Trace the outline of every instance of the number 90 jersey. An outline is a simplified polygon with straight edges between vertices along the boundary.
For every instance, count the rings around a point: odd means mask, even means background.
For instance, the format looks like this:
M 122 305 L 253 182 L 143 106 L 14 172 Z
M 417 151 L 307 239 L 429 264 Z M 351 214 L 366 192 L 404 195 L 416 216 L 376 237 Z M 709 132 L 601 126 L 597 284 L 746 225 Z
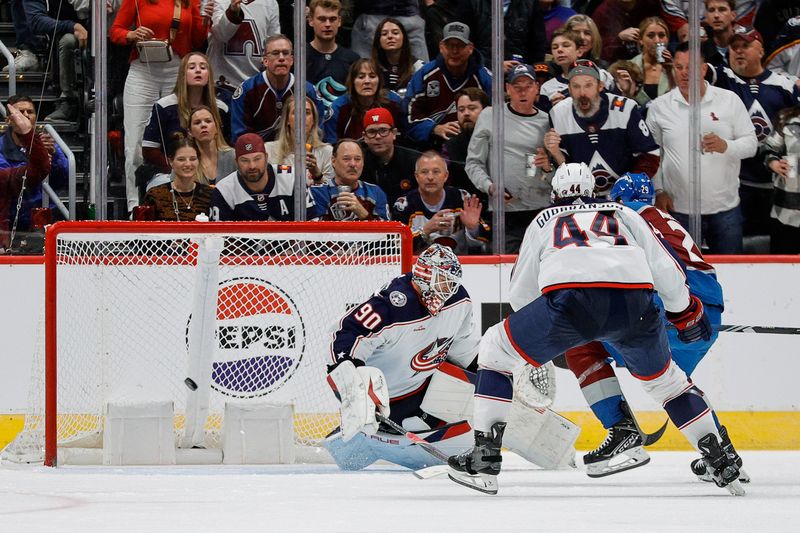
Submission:
M 689 304 L 689 292 L 682 266 L 672 255 L 644 219 L 631 209 L 620 204 L 582 199 L 572 204 L 552 206 L 540 212 L 527 229 L 518 258 L 512 273 L 509 298 L 512 308 L 516 311 L 544 293 L 565 288 L 588 288 L 657 289 L 667 310 L 673 312 L 683 311 Z
M 433 317 L 419 299 L 411 281 L 411 273 L 396 278 L 376 292 L 371 298 L 355 307 L 341 319 L 330 346 L 331 352 L 329 362 L 335 364 L 347 359 L 363 361 L 367 365 L 379 368 L 385 375 L 392 401 L 423 388 L 432 373 L 446 360 L 465 369 L 477 356 L 480 337 L 473 324 L 472 303 L 463 285 L 447 300 L 438 314 Z

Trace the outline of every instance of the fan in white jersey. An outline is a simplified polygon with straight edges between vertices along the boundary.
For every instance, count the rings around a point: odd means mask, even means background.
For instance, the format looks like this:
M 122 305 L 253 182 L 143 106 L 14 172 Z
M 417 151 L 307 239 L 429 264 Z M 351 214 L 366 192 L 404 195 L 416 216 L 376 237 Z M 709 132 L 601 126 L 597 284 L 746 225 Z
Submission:
M 207 54 L 214 71 L 218 78 L 215 82 L 233 92 L 242 82 L 262 71 L 262 59 L 264 42 L 267 37 L 281 33 L 279 18 L 279 9 L 276 0 L 215 0 L 211 30 L 209 34 Z
M 623 205 L 594 199 L 594 179 L 586 164 L 576 163 L 559 166 L 552 180 L 554 205 L 540 212 L 528 228 L 510 282 L 509 299 L 514 312 L 504 321 L 489 328 L 481 341 L 475 402 L 475 448 L 449 459 L 451 480 L 485 493 L 496 493 L 508 408 L 513 392 L 510 374 L 521 358 L 534 366 L 541 366 L 567 350 L 594 340 L 605 341 L 620 353 L 632 375 L 641 381 L 644 388 L 666 411 L 673 422 L 701 454 L 715 483 L 735 494 L 743 494 L 736 460 L 723 449 L 712 408 L 702 393 L 671 360 L 667 335 L 659 309 L 654 302 L 654 288 L 660 293 L 668 319 L 675 325 L 680 341 L 687 343 L 710 338 L 711 329 L 699 299 L 689 293 L 683 270 L 641 216 Z
M 466 290 L 461 284 L 461 264 L 450 248 L 435 243 L 421 253 L 411 272 L 394 279 L 342 318 L 332 338 L 328 381 L 341 403 L 341 427 L 330 436 L 325 445 L 340 467 L 349 470 L 362 469 L 380 458 L 414 469 L 440 463 L 404 437 L 381 426 L 376 418 L 376 411 L 433 443 L 444 453 L 457 453 L 469 448 L 472 442 L 470 423 L 475 374 L 468 369 L 475 367 L 479 338 L 472 320 L 472 303 Z M 546 434 L 537 439 L 537 432 L 528 430 L 519 435 L 521 454 L 541 466 L 558 467 L 574 458 L 573 444 L 578 432 L 577 428 L 567 424 L 567 431 L 555 432 L 560 439 L 555 443 Z M 520 404 L 521 416 L 533 417 L 540 426 L 557 415 L 548 411 L 541 413 Z M 537 448 L 528 454 L 528 448 Z

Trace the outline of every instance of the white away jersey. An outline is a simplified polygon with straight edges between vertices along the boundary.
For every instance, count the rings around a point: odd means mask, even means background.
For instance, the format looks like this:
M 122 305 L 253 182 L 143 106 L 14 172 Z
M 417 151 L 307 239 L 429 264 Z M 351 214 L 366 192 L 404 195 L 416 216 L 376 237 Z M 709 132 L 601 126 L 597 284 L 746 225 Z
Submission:
M 267 37 L 281 33 L 277 0 L 241 0 L 241 20 L 232 20 L 233 15 L 228 11 L 230 0 L 216 0 L 212 17 L 212 28 L 209 36 L 207 54 L 217 80 L 224 78 L 226 84 L 237 88 L 242 82 L 258 73 L 262 68 L 263 45 Z
M 518 258 L 513 270 L 510 286 L 510 303 L 515 312 L 543 293 L 566 288 L 582 288 L 657 289 L 668 311 L 681 312 L 689 305 L 689 293 L 683 270 L 643 218 L 631 209 L 620 204 L 586 199 L 570 204 L 553 206 L 540 212 L 527 229 Z
M 473 324 L 471 299 L 463 286 L 447 301 L 437 316 L 432 316 L 421 302 L 411 282 L 411 273 L 393 279 L 365 302 L 357 306 L 344 316 L 333 336 L 329 361 L 334 364 L 346 359 L 357 359 L 381 370 L 385 374 L 391 400 L 418 390 L 446 359 L 463 368 L 469 365 L 477 356 L 480 338 Z

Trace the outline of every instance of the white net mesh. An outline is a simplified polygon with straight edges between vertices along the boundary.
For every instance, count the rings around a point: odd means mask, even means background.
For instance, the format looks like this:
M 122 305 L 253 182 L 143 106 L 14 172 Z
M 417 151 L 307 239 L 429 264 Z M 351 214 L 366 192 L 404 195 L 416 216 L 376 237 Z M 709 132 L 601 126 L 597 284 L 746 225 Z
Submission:
M 224 237 L 224 246 L 219 259 L 217 300 L 208 415 L 204 423 L 206 447 L 218 447 L 225 401 L 294 403 L 296 440 L 298 444 L 316 444 L 338 425 L 338 405 L 325 380 L 331 334 L 343 313 L 402 271 L 401 237 L 399 232 L 349 233 L 338 230 L 325 233 L 220 233 L 174 234 L 120 233 L 117 225 L 113 233 L 61 233 L 57 239 L 57 266 L 57 435 L 59 446 L 93 447 L 102 443 L 103 411 L 106 402 L 126 403 L 166 399 L 174 402 L 176 442 L 181 440 L 187 401 L 188 336 L 197 281 L 198 248 L 208 236 Z M 37 352 L 31 387 L 31 405 L 22 433 L 4 453 L 25 460 L 35 460 L 43 448 L 44 356 Z

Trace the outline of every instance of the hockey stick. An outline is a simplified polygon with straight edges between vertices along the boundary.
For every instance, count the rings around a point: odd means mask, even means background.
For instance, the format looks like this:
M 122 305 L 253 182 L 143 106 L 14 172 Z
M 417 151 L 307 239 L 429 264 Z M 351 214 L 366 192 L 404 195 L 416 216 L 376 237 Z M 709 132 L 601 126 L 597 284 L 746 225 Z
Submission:
M 800 334 L 800 328 L 792 327 L 762 326 L 740 325 L 726 325 L 714 325 L 713 328 L 719 332 L 731 332 L 754 333 L 792 335 L 796 335 Z
M 649 446 L 656 443 L 662 437 L 666 430 L 669 423 L 669 417 L 664 423 L 658 430 L 653 433 L 649 434 L 644 432 L 639 427 L 643 442 L 643 446 Z
M 730 325 L 720 324 L 718 325 L 711 325 L 713 329 L 718 332 L 760 333 L 767 334 L 795 335 L 800 335 L 800 328 L 796 327 L 765 326 L 745 325 Z M 676 329 L 674 325 L 670 324 L 666 326 L 671 329 Z
M 414 433 L 407 431 L 400 425 L 379 413 L 376 413 L 376 419 L 380 422 L 385 424 L 418 445 L 424 450 L 434 457 L 446 464 L 449 458 L 449 456 L 444 453 L 427 441 Z

